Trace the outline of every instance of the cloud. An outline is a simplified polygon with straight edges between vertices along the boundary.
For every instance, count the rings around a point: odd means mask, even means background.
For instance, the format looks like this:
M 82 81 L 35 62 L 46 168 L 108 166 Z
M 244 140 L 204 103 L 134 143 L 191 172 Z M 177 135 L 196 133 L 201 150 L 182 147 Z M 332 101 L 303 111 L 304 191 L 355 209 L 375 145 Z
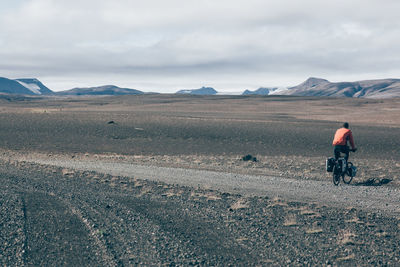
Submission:
M 13 1 L 2 1 L 0 16 L 0 72 L 11 77 L 28 76 L 44 77 L 61 89 L 62 80 L 77 80 L 96 83 L 106 77 L 125 84 L 134 86 L 137 81 L 151 89 L 156 78 L 159 82 L 159 88 L 164 83 L 172 86 L 182 81 L 191 86 L 207 82 L 215 82 L 223 87 L 234 86 L 234 81 L 240 86 L 247 84 L 254 86 L 284 85 L 311 76 L 323 75 L 327 78 L 336 77 L 343 80 L 347 77 L 386 76 L 399 71 L 400 39 L 400 23 L 397 18 L 397 11 L 400 7 L 399 1 L 324 1 L 310 0 L 304 1 L 222 0 L 218 1 L 176 0 L 165 1 L 159 0 L 138 1 L 120 0 L 111 1 L 99 0 L 71 1 L 59 0 L 39 0 Z

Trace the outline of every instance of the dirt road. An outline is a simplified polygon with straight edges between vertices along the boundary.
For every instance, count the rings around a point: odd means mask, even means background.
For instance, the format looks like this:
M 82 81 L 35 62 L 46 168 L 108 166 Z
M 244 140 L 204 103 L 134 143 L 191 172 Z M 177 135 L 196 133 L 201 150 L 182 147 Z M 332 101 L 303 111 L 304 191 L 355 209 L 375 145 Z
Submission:
M 245 175 L 241 175 L 233 173 L 225 173 L 209 171 L 151 166 L 146 166 L 127 163 L 109 162 L 97 160 L 96 161 L 70 160 L 64 158 L 63 160 L 35 159 L 35 163 L 50 165 L 84 171 L 94 171 L 105 174 L 157 181 L 184 186 L 208 188 L 221 191 L 252 196 L 258 196 L 281 197 L 290 200 L 308 202 L 316 202 L 325 205 L 339 207 L 355 207 L 369 210 L 386 212 L 390 214 L 400 214 L 400 196 L 398 188 L 386 187 L 349 186 L 345 185 L 337 187 L 333 185 L 331 181 L 320 181 L 289 179 L 281 177 L 272 177 Z

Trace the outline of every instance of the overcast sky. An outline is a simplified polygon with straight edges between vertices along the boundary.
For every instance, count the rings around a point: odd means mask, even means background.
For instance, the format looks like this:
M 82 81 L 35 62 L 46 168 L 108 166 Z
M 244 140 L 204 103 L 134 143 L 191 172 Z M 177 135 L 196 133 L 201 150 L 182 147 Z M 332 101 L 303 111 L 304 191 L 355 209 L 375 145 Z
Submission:
M 262 87 L 291 86 L 299 84 L 310 76 L 325 78 L 332 81 L 350 81 L 381 78 L 400 78 L 400 0 L 338 0 L 332 1 L 310 0 L 102 0 L 0 0 L 0 77 L 15 78 L 36 77 L 55 92 L 75 87 L 111 84 L 147 91 L 174 92 L 178 90 L 211 86 L 222 92 L 240 91 Z

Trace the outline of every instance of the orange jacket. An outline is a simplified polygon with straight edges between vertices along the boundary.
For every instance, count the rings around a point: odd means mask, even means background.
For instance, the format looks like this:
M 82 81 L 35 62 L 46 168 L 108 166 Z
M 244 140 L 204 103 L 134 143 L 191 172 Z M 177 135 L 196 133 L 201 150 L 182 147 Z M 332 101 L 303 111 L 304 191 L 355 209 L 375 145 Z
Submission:
M 333 143 L 334 147 L 336 145 L 347 145 L 347 141 L 349 141 L 351 145 L 352 149 L 355 149 L 354 139 L 353 138 L 351 130 L 345 128 L 341 128 L 337 130 L 334 137 Z

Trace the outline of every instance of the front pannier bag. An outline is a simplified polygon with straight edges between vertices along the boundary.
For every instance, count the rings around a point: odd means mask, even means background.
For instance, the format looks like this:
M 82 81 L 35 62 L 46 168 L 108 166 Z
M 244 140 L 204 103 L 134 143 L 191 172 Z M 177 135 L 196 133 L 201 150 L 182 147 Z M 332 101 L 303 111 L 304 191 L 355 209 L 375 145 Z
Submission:
M 353 164 L 349 162 L 348 164 L 347 171 L 347 175 L 353 177 L 355 177 L 357 173 L 357 167 L 353 165 Z

